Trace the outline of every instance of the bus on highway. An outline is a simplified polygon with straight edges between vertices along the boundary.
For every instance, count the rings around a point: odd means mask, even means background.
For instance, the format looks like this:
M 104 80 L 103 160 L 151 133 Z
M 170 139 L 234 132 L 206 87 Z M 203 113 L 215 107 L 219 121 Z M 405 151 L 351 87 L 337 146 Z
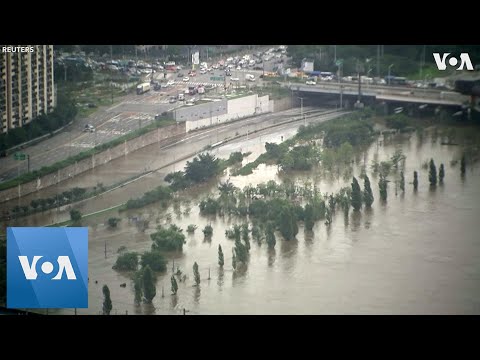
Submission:
M 399 86 L 407 85 L 407 79 L 404 77 L 389 76 L 385 76 L 385 80 L 386 84 L 390 85 Z

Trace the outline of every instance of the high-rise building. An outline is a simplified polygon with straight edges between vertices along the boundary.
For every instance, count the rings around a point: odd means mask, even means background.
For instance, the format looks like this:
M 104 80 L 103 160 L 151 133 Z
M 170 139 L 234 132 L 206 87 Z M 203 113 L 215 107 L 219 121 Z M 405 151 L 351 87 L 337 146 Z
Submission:
M 40 115 L 52 112 L 56 104 L 54 84 L 54 68 L 53 45 L 42 45 L 22 46 L 23 49 L 27 48 L 34 51 L 17 51 L 20 49 L 16 45 L 6 46 L 0 45 L 0 118 L 1 124 L 0 133 L 5 133 L 15 128 L 24 126 Z M 10 49 L 15 48 L 15 53 Z

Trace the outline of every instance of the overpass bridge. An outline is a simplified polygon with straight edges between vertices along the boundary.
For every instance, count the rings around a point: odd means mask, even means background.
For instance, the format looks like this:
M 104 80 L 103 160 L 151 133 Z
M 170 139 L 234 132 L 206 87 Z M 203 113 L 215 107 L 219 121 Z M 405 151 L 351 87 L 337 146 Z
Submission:
M 439 106 L 457 108 L 463 108 L 469 101 L 469 96 L 457 92 L 447 91 L 442 91 L 435 89 L 429 89 L 398 87 L 391 87 L 362 84 L 360 88 L 360 101 L 367 104 L 381 103 L 392 104 L 398 106 L 410 104 L 414 105 Z M 292 91 L 297 92 L 300 96 L 305 95 L 333 95 L 339 98 L 342 97 L 345 104 L 352 105 L 359 97 L 359 89 L 358 84 L 332 83 L 326 83 L 317 85 L 289 84 L 285 85 Z

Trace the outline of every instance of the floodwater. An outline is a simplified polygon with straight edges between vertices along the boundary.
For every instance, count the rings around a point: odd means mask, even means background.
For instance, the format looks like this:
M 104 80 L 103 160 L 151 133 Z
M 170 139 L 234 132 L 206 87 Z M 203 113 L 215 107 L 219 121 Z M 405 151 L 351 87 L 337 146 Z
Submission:
M 451 165 L 451 160 L 460 160 L 461 146 L 445 146 L 427 135 L 421 142 L 415 134 L 371 145 L 364 154 L 359 154 L 353 173 L 358 178 L 361 166 L 365 161 L 375 199 L 372 209 L 355 213 L 351 210 L 347 221 L 341 211 L 337 211 L 329 228 L 318 220 L 312 233 L 306 233 L 301 224 L 295 241 L 286 241 L 276 232 L 277 244 L 274 251 L 251 240 L 250 261 L 245 269 L 234 272 L 232 268 L 232 241 L 225 237 L 225 230 L 243 219 L 199 216 L 198 202 L 215 191 L 217 183 L 228 178 L 239 188 L 273 180 L 280 182 L 287 180 L 302 184 L 307 181 L 316 183 L 322 193 L 335 191 L 351 184 L 351 177 L 331 176 L 320 171 L 281 175 L 275 166 L 262 165 L 249 176 L 235 177 L 226 174 L 220 179 L 188 191 L 178 205 L 164 210 L 157 204 L 118 215 L 115 211 L 84 220 L 90 229 L 89 262 L 89 309 L 78 309 L 78 314 L 99 314 L 102 306 L 102 286 L 106 283 L 110 287 L 114 314 L 182 314 L 185 308 L 187 315 L 198 314 L 480 314 L 480 238 L 477 232 L 480 215 L 480 170 L 476 164 L 468 165 L 465 178 L 460 177 L 460 165 Z M 168 272 L 158 275 L 156 296 L 151 305 L 134 306 L 133 284 L 129 275 L 112 270 L 119 247 L 126 246 L 129 251 L 150 250 L 151 242 L 149 235 L 157 225 L 173 223 L 186 230 L 189 223 L 199 226 L 194 235 L 187 234 L 183 252 L 168 255 Z M 405 166 L 406 190 L 395 195 L 395 183 L 389 182 L 387 204 L 379 201 L 378 178 L 371 174 L 370 165 L 372 159 L 387 160 L 399 147 L 406 156 Z M 295 129 L 289 128 L 259 137 L 253 137 L 218 148 L 217 156 L 226 157 L 233 151 L 253 151 L 245 163 L 253 160 L 262 152 L 265 141 L 280 142 L 280 136 L 287 138 L 293 135 Z M 422 163 L 434 158 L 438 170 L 440 163 L 445 165 L 445 183 L 430 191 L 428 181 L 428 170 L 422 168 Z M 170 288 L 173 261 L 188 277 L 186 282 L 179 282 L 178 295 L 171 295 Z M 150 219 L 150 226 L 144 234 L 127 218 L 135 216 Z M 110 230 L 103 223 L 112 215 L 122 217 L 118 229 Z M 201 276 L 200 287 L 193 286 L 193 262 L 198 262 Z M 210 241 L 204 239 L 201 229 L 210 223 L 214 230 Z M 219 269 L 217 250 L 221 243 L 225 257 L 224 269 Z M 419 189 L 415 194 L 411 183 L 414 169 L 419 172 Z M 73 313 L 73 309 L 63 309 L 56 313 Z M 178 170 L 184 165 L 176 164 Z

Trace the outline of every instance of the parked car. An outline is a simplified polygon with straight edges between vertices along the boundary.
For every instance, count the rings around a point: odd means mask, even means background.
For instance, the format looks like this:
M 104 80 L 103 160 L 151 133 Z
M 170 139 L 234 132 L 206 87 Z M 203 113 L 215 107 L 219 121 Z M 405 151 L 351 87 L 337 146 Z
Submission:
M 82 131 L 87 132 L 95 132 L 95 130 L 94 126 L 90 124 L 86 124 L 84 130 Z
M 306 85 L 316 85 L 316 82 L 313 80 L 307 80 L 306 83 Z

